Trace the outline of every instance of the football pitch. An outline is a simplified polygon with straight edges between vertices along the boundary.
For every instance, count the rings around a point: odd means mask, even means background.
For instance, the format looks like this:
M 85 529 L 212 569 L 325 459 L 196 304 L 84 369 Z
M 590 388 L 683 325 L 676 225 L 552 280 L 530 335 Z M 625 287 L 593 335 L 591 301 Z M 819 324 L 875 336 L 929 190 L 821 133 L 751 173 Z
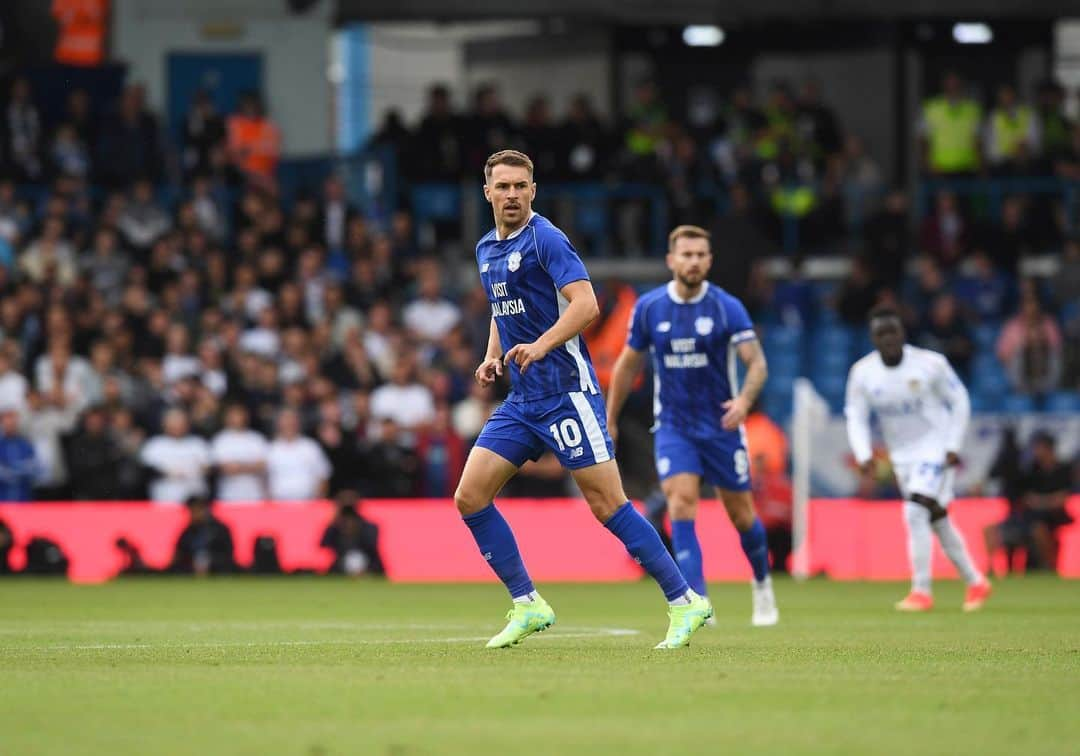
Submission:
M 1001 581 L 983 613 L 961 614 L 962 587 L 956 581 L 937 585 L 938 608 L 930 615 L 899 615 L 890 608 L 906 585 L 777 581 L 781 626 L 757 630 L 749 627 L 749 586 L 726 584 L 711 586 L 719 623 L 698 633 L 690 650 L 653 652 L 666 627 L 665 606 L 653 584 L 538 586 L 559 614 L 557 626 L 512 650 L 484 650 L 484 640 L 499 629 L 509 602 L 498 585 L 401 585 L 327 578 L 131 579 L 94 587 L 31 579 L 0 581 L 0 754 L 311 754 L 578 753 L 1065 754 L 1080 750 L 1080 583 L 1029 577 Z

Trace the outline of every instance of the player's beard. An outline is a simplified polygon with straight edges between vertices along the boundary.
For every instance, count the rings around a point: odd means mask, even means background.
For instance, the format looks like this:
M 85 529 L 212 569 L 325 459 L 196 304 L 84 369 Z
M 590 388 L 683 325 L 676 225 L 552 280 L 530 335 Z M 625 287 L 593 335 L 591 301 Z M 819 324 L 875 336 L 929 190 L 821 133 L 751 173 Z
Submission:
M 696 274 L 676 274 L 676 277 L 680 284 L 681 284 L 689 289 L 694 290 L 701 286 L 705 279 L 705 275 L 701 272 Z

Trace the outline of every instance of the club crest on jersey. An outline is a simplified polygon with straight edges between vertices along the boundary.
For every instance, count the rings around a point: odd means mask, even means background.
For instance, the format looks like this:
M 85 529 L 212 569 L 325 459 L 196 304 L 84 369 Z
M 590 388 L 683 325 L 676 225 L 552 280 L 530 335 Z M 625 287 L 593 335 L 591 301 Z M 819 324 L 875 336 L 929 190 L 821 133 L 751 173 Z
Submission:
M 671 323 L 668 321 L 662 321 L 657 326 L 657 332 L 662 333 L 668 333 L 671 329 Z
M 910 379 L 908 382 L 909 389 L 914 393 L 919 391 L 921 385 L 919 379 Z
M 671 466 L 671 460 L 667 457 L 663 457 L 658 460 L 657 465 L 658 474 L 662 476 L 667 475 L 670 470 Z
M 514 251 L 508 256 L 507 261 L 508 270 L 511 272 L 517 271 L 521 265 L 522 255 L 520 251 Z
M 485 273 L 488 272 L 490 265 L 489 263 L 485 263 L 481 266 L 480 271 L 481 273 Z
M 695 320 L 695 329 L 698 334 L 702 336 L 708 336 L 712 331 L 715 323 L 711 317 L 700 317 Z

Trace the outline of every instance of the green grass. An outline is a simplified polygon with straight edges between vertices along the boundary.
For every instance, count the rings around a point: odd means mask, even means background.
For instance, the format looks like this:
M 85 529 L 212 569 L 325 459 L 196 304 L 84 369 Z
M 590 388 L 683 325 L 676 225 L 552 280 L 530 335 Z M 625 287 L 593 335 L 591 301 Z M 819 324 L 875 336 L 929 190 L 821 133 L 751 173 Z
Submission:
M 749 628 L 749 587 L 742 585 L 713 586 L 720 626 L 699 632 L 691 649 L 680 652 L 653 652 L 667 625 L 662 601 L 651 584 L 541 586 L 560 616 L 556 627 L 513 650 L 487 651 L 482 641 L 499 629 L 508 603 L 496 585 L 396 586 L 375 582 L 300 578 L 275 580 L 129 580 L 96 587 L 30 580 L 0 581 L 0 754 L 209 754 L 620 753 L 1024 754 L 1077 753 L 1080 726 L 1080 585 L 1051 579 L 1002 580 L 984 613 L 960 613 L 961 585 L 939 584 L 937 611 L 925 616 L 898 615 L 890 609 L 905 587 L 896 584 L 778 583 L 783 624 L 770 630 Z

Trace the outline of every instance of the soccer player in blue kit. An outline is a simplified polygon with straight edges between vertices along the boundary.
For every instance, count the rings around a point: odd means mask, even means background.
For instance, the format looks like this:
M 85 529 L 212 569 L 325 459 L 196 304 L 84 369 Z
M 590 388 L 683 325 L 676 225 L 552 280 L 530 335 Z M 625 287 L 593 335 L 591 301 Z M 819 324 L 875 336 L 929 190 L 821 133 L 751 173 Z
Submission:
M 485 359 L 474 374 L 480 385 L 490 385 L 507 369 L 513 391 L 489 418 L 467 460 L 454 500 L 486 561 L 508 590 L 513 602 L 506 627 L 486 644 L 490 648 L 511 647 L 555 622 L 555 612 L 534 588 L 508 524 L 493 503 L 494 497 L 525 462 L 551 450 L 572 474 L 595 517 L 626 546 L 628 553 L 658 582 L 669 604 L 669 630 L 657 649 L 688 646 L 691 635 L 712 616 L 711 604 L 691 589 L 651 524 L 627 501 L 607 431 L 604 404 L 581 332 L 598 314 L 598 305 L 585 266 L 565 235 L 545 218 L 530 210 L 536 193 L 531 160 L 523 153 L 504 149 L 486 160 L 484 192 L 494 211 L 495 228 L 480 240 L 476 249 L 477 264 L 493 313 Z
M 737 299 L 706 280 L 712 261 L 709 233 L 700 227 L 683 225 L 670 232 L 667 263 L 674 280 L 641 296 L 632 315 L 627 344 L 614 365 L 607 403 L 610 436 L 617 437 L 616 422 L 647 352 L 651 350 L 654 376 L 654 455 L 672 526 L 672 542 L 678 564 L 694 592 L 706 596 L 701 549 L 696 533 L 695 522 L 702 480 L 716 487 L 731 521 L 740 534 L 741 546 L 752 568 L 753 626 L 773 626 L 780 620 L 769 572 L 766 532 L 753 507 L 749 460 L 743 422 L 767 379 L 766 360 L 744 306 Z M 737 390 L 735 355 L 747 366 L 746 378 L 742 390 Z

